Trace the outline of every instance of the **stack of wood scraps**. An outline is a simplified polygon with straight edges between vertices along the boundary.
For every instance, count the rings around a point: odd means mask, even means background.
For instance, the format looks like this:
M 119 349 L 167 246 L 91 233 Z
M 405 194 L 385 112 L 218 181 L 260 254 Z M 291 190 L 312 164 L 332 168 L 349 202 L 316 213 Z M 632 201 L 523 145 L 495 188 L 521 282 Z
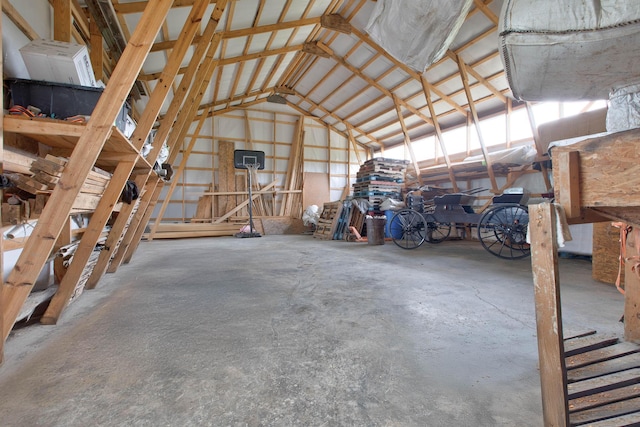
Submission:
M 232 236 L 240 231 L 244 224 L 232 223 L 159 223 L 154 235 L 154 239 L 166 239 L 183 238 L 206 237 Z
M 67 159 L 50 155 L 48 155 L 44 158 L 38 158 L 32 162 L 30 170 L 32 174 L 31 176 L 21 175 L 16 175 L 16 182 L 17 187 L 27 192 L 35 195 L 42 194 L 47 194 L 55 189 L 67 163 Z M 94 167 L 83 184 L 73 206 L 72 212 L 90 211 L 96 208 L 104 191 L 110 180 L 111 175 L 107 172 Z

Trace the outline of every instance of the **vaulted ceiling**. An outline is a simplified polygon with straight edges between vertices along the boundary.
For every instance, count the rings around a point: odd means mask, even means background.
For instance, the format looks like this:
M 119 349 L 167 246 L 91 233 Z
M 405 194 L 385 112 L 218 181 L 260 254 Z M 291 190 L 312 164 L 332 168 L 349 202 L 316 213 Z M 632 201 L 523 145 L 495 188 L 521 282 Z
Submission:
M 374 149 L 402 144 L 406 135 L 412 140 L 436 133 L 436 125 L 445 129 L 467 123 L 474 114 L 481 117 L 513 107 L 499 52 L 497 26 L 502 0 L 475 0 L 464 23 L 445 56 L 421 74 L 397 60 L 374 42 L 365 31 L 375 0 L 234 0 L 218 3 L 219 23 L 209 18 L 217 5 L 211 0 L 200 30 L 182 63 L 181 73 L 187 73 L 193 56 L 202 57 L 201 69 L 206 65 L 208 84 L 199 101 L 201 113 L 216 114 L 265 102 L 273 94 L 299 112 L 316 118 L 342 133 L 350 132 L 358 142 Z M 162 31 L 158 36 L 139 77 L 138 92 L 147 95 L 155 87 L 195 0 L 176 0 Z M 109 43 L 116 44 L 128 40 L 148 2 L 139 1 L 111 0 L 112 10 L 102 10 L 104 25 L 113 31 L 113 40 L 105 39 Z M 99 5 L 99 0 L 85 0 L 93 13 Z M 174 84 L 174 93 L 180 93 L 180 74 Z M 164 112 L 170 104 L 171 95 L 165 103 Z

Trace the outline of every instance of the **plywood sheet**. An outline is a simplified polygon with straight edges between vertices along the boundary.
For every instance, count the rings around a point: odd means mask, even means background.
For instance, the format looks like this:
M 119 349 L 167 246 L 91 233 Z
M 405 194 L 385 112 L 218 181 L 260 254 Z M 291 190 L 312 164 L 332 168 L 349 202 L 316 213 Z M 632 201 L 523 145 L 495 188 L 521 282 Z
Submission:
M 303 193 L 303 209 L 311 205 L 315 205 L 322 207 L 326 203 L 331 201 L 329 182 L 329 175 L 326 173 L 322 173 L 304 172 Z

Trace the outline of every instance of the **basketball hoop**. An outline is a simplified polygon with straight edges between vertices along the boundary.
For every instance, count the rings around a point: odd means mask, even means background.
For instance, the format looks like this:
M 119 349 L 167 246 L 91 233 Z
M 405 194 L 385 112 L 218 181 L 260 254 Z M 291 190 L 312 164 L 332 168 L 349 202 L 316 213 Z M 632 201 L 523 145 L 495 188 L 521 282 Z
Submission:
M 256 231 L 254 226 L 252 212 L 252 206 L 253 202 L 252 197 L 252 175 L 258 171 L 264 169 L 264 161 L 265 157 L 264 152 L 260 151 L 246 150 L 234 150 L 234 166 L 238 169 L 246 169 L 248 178 L 248 197 L 249 225 L 249 232 L 242 231 L 233 235 L 238 238 L 244 238 L 261 237 L 261 234 Z

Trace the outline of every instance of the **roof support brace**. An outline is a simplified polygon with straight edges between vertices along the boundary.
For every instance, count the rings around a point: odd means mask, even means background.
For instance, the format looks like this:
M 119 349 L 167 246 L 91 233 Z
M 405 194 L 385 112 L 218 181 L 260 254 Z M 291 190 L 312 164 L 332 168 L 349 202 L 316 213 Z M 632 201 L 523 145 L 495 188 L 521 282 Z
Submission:
M 485 144 L 481 129 L 477 112 L 471 92 L 465 63 L 458 55 L 457 57 L 458 65 L 468 102 L 469 107 L 478 137 L 483 155 L 486 163 L 487 170 L 492 187 L 492 192 L 497 193 L 498 191 L 498 186 L 493 169 L 491 160 Z

